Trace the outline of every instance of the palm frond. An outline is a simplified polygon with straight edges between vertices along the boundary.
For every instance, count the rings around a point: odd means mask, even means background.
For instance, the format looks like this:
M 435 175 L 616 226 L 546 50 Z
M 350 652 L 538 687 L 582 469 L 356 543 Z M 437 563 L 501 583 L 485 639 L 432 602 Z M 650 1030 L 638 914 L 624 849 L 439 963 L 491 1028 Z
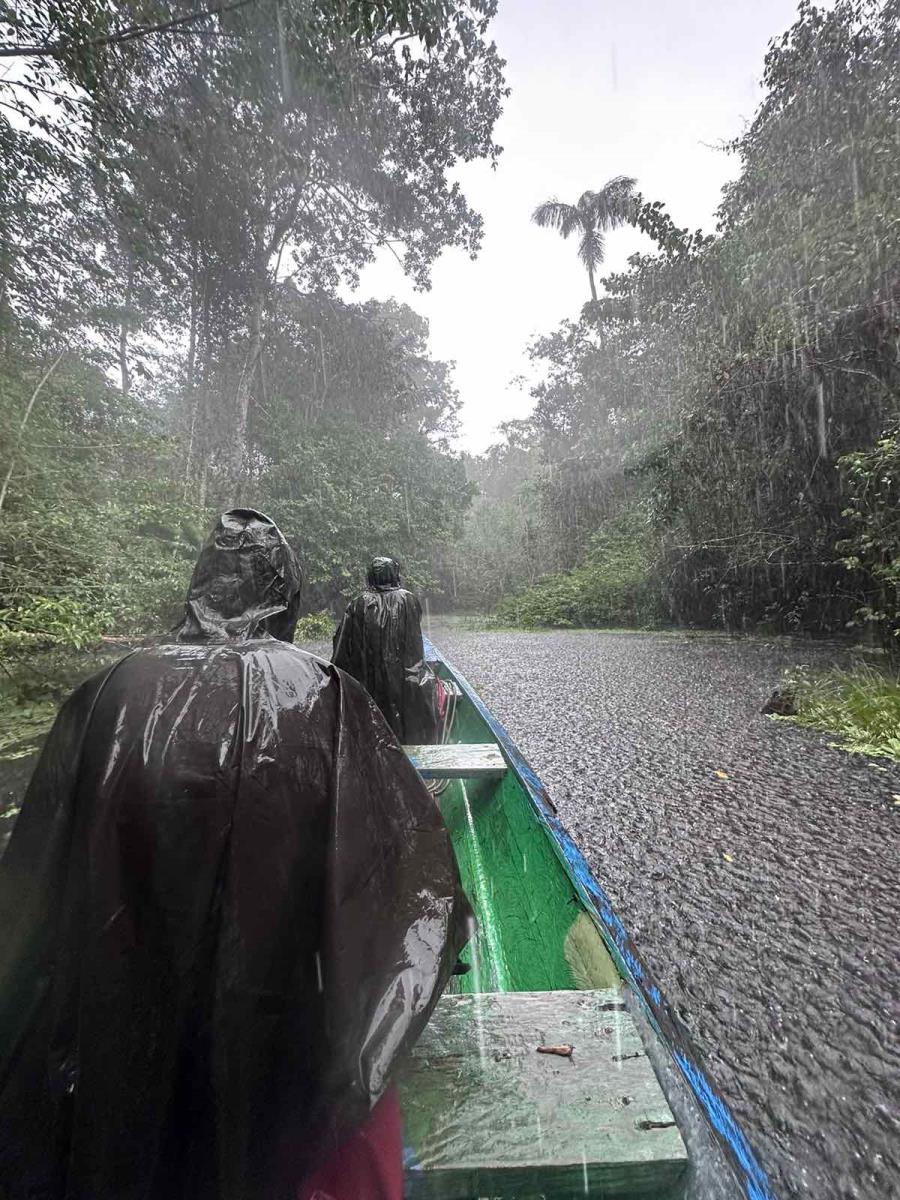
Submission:
M 594 220 L 598 228 L 606 230 L 613 229 L 634 219 L 633 197 L 636 180 L 630 177 L 618 176 L 609 180 L 599 192 L 593 193 L 593 212 Z
M 561 202 L 554 198 L 537 206 L 532 215 L 532 219 L 538 226 L 557 229 L 565 239 L 576 229 L 583 227 L 581 215 L 575 206 Z
M 603 261 L 605 248 L 605 241 L 602 233 L 599 228 L 592 228 L 585 231 L 578 248 L 578 256 L 586 268 L 591 271 L 596 270 Z

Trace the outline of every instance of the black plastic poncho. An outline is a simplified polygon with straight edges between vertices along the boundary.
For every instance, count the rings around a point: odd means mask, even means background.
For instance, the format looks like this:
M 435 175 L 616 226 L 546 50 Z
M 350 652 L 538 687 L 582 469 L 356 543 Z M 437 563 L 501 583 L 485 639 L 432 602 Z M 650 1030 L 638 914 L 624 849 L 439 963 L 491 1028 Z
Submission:
M 438 725 L 436 680 L 425 661 L 421 625 L 421 607 L 416 596 L 401 587 L 398 564 L 392 558 L 380 557 L 373 560 L 368 572 L 366 589 L 349 604 L 333 641 L 333 663 L 357 679 L 371 695 L 400 741 L 405 744 L 427 744 L 436 741 Z
M 176 641 L 136 652 L 81 686 L 62 708 L 45 745 L 0 871 L 0 1196 L 63 1200 L 287 1200 L 308 1168 L 360 1122 L 386 1086 L 393 1063 L 420 1033 L 464 942 L 469 917 L 446 828 L 433 801 L 364 690 L 330 665 L 270 635 L 292 633 L 299 579 L 296 560 L 273 523 L 258 513 L 227 513 L 200 555 Z

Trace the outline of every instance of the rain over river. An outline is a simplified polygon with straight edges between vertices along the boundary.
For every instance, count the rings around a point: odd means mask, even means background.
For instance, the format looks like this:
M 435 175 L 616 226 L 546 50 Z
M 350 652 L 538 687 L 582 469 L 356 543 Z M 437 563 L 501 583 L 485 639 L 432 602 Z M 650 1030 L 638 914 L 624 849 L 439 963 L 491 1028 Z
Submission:
M 483 696 L 547 785 L 563 819 L 685 1024 L 768 1172 L 776 1196 L 877 1200 L 895 1195 L 900 1169 L 897 964 L 900 960 L 900 893 L 896 887 L 900 765 L 864 759 L 828 746 L 829 738 L 761 716 L 759 710 L 787 665 L 833 663 L 835 648 L 801 642 L 596 632 L 472 633 L 433 629 L 434 640 Z
M 853 756 L 829 746 L 829 738 L 760 716 L 759 710 L 787 665 L 830 665 L 842 653 L 831 646 L 798 641 L 602 632 L 474 633 L 435 626 L 432 638 L 482 695 L 544 780 L 564 820 L 683 1022 L 770 1176 L 774 1193 L 785 1200 L 882 1200 L 895 1195 L 900 1169 L 897 964 L 900 960 L 900 890 L 896 887 L 900 765 Z M 12 816 L 32 765 L 30 757 L 0 764 L 0 807 Z

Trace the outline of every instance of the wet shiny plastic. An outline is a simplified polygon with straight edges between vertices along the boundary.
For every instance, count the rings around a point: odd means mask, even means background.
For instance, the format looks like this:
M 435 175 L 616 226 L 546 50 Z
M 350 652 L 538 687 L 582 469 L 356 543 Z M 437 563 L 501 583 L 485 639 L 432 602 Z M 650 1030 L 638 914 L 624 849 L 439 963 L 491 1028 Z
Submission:
M 227 513 L 201 553 L 176 641 L 137 651 L 83 685 L 63 706 L 40 758 L 0 872 L 0 1196 L 82 1200 L 281 1200 L 362 1121 L 387 1085 L 395 1061 L 419 1036 L 466 939 L 470 913 L 441 814 L 367 694 L 334 667 L 266 633 L 290 634 L 299 586 L 297 562 L 275 526 L 259 513 Z
M 405 744 L 427 744 L 437 741 L 438 717 L 438 696 L 435 676 L 425 662 L 421 626 L 421 606 L 414 595 L 400 586 L 399 565 L 392 558 L 380 557 L 373 560 L 368 572 L 366 590 L 349 604 L 334 638 L 332 662 L 360 682 L 373 698 L 400 741 Z

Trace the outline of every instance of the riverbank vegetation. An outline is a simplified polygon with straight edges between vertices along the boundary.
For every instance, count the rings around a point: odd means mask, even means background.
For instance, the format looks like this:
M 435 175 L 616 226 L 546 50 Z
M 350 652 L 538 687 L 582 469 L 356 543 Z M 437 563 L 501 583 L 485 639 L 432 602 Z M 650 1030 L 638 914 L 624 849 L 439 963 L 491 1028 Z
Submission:
M 554 627 L 562 628 L 616 626 L 653 628 L 660 623 L 664 615 L 660 597 L 654 589 L 652 574 L 652 543 L 642 513 L 637 509 L 625 509 L 615 518 L 605 523 L 592 537 L 581 561 L 571 569 L 544 576 L 523 591 L 505 597 L 495 608 L 500 622 L 527 628 Z
M 900 676 L 896 669 L 862 663 L 850 669 L 813 672 L 798 668 L 790 672 L 787 680 L 797 711 L 795 716 L 783 718 L 799 725 L 837 735 L 840 748 L 855 753 L 900 760 Z
M 749 128 L 727 148 L 740 164 L 736 180 L 725 188 L 714 233 L 680 231 L 661 205 L 636 199 L 631 218 L 655 238 L 658 252 L 633 256 L 626 271 L 604 278 L 598 299 L 585 305 L 580 317 L 535 340 L 530 351 L 539 375 L 531 418 L 507 425 L 503 441 L 471 469 L 484 493 L 469 518 L 449 583 L 459 603 L 495 595 L 503 618 L 528 624 L 654 624 L 862 637 L 895 651 L 900 633 L 900 160 L 895 149 L 900 110 L 900 4 L 895 0 L 840 0 L 826 12 L 803 0 L 794 27 L 771 43 L 764 69 L 765 96 Z M 477 587 L 452 582 L 474 562 Z M 632 543 L 616 540 L 623 522 L 639 532 Z
M 375 548 L 399 555 L 414 586 L 431 586 L 442 547 L 455 537 L 473 490 L 449 445 L 459 404 L 447 365 L 428 356 L 426 321 L 402 303 L 347 303 L 339 294 L 382 247 L 391 247 L 416 285 L 426 288 L 433 261 L 449 246 L 477 253 L 483 228 L 452 176 L 457 164 L 499 156 L 492 132 L 505 92 L 501 60 L 487 33 L 495 1 L 308 4 L 283 0 L 193 8 L 175 0 L 62 6 L 27 0 L 0 16 L 3 42 L 24 51 L 0 81 L 0 136 L 5 188 L 0 214 L 0 653 L 8 659 L 50 649 L 76 651 L 104 634 L 144 633 L 172 623 L 201 540 L 217 511 L 239 504 L 258 506 L 284 525 L 302 554 L 311 613 L 338 604 Z

